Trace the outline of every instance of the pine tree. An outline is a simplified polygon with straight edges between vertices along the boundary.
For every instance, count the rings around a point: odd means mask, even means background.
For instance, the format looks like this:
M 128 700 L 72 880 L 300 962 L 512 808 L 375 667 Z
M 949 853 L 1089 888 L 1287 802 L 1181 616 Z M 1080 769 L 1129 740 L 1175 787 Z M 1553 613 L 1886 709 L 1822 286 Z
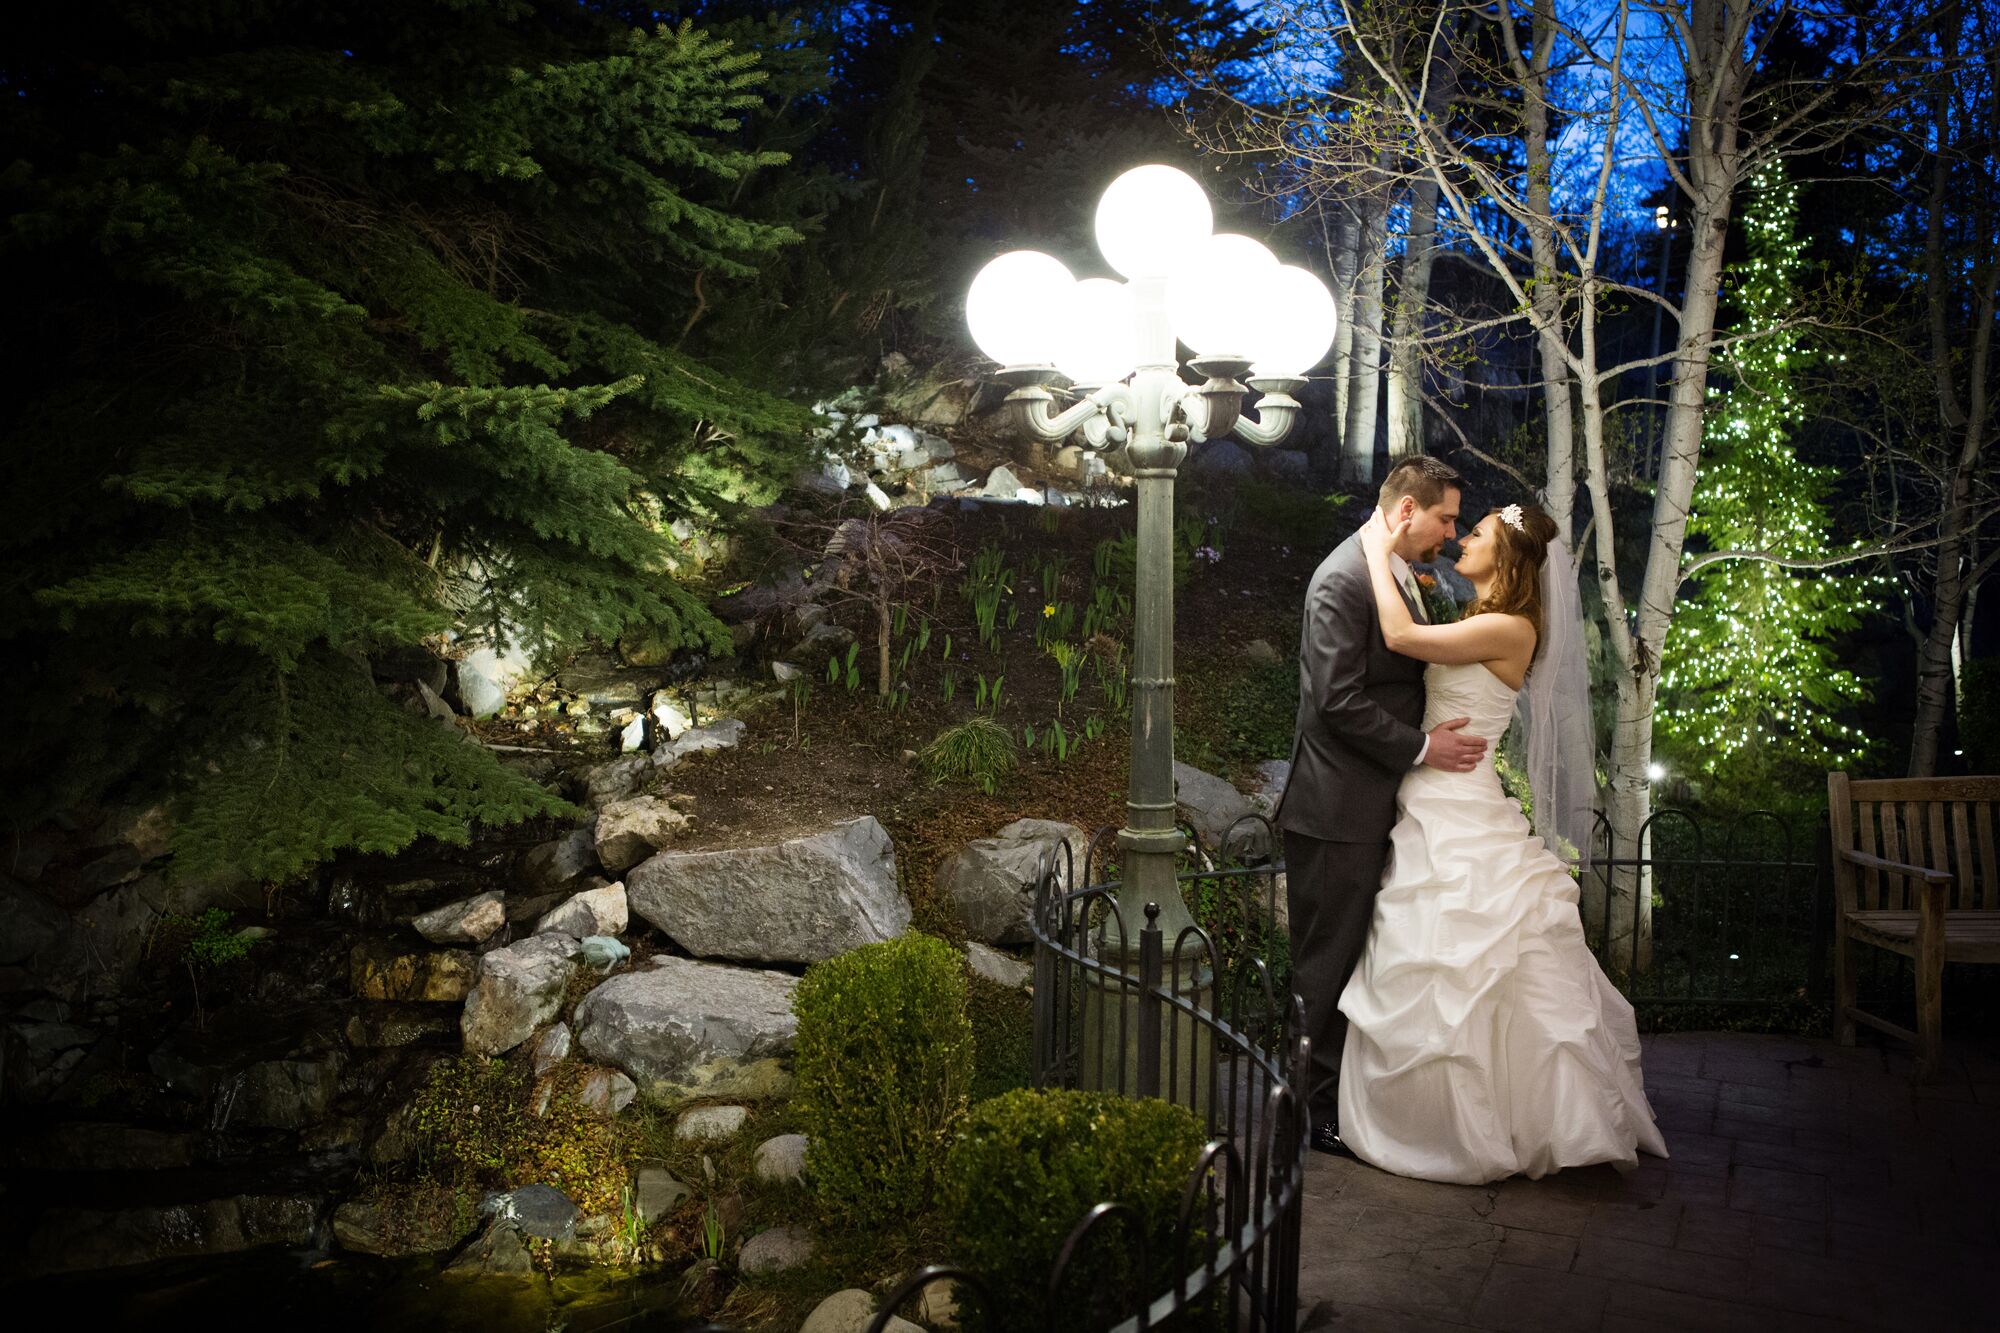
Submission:
M 1760 769 L 1767 775 L 1850 765 L 1866 750 L 1867 738 L 1843 719 L 1869 696 L 1866 681 L 1836 663 L 1835 640 L 1867 613 L 1878 578 L 1830 569 L 1793 569 L 1765 560 L 1733 559 L 1705 565 L 1675 615 L 1661 685 L 1660 735 L 1680 764 L 1710 775 Z M 1792 437 L 1805 412 L 1795 379 L 1827 355 L 1809 344 L 1793 321 L 1807 264 L 1796 231 L 1797 189 L 1774 164 L 1753 180 L 1757 202 L 1743 214 L 1749 245 L 1730 288 L 1739 308 L 1739 335 L 1724 365 L 1731 386 L 1713 392 L 1703 468 L 1689 525 L 1692 558 L 1703 549 L 1761 551 L 1787 560 L 1812 560 L 1836 553 L 1825 503 L 1835 476 L 1799 457 Z
M 757 56 L 691 26 L 632 28 L 593 5 L 516 0 L 329 6 L 294 0 L 162 0 L 149 6 L 40 8 L 6 53 L 11 364 L 18 387 L 0 420 L 10 467 L 0 503 L 0 627 L 15 663 L 19 720 L 4 771 L 15 822 L 149 778 L 167 785 L 180 810 L 176 873 L 285 880 L 343 847 L 382 851 L 561 808 L 561 802 L 453 732 L 392 703 L 376 677 L 461 631 L 539 649 L 644 628 L 667 643 L 727 648 L 726 632 L 675 578 L 667 521 L 790 470 L 804 414 L 683 339 L 699 273 L 748 280 L 799 237 L 782 215 L 728 206 L 733 184 L 782 166 L 784 153 L 743 146 L 743 122 L 763 114 Z

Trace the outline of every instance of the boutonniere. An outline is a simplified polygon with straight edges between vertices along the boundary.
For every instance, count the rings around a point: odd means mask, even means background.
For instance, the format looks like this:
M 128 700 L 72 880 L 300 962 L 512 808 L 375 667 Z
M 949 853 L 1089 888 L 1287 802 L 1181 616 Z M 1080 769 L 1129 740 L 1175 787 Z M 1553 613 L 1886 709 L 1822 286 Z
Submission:
M 1427 615 L 1434 624 L 1455 621 L 1460 618 L 1460 608 L 1435 573 L 1420 571 L 1414 576 L 1424 601 Z

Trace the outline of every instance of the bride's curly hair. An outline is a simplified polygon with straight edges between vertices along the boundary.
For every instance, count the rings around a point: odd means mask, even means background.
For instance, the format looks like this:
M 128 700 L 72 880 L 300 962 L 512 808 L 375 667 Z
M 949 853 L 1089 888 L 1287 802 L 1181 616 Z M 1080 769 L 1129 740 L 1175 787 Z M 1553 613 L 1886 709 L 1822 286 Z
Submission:
M 1489 612 L 1524 616 L 1533 624 L 1539 642 L 1543 629 L 1543 611 L 1540 575 L 1551 543 L 1559 534 L 1555 520 L 1536 504 L 1519 505 L 1522 528 L 1517 530 L 1503 519 L 1496 525 L 1495 572 L 1489 595 L 1467 608 L 1466 614 Z M 1502 513 L 1501 508 L 1493 508 L 1488 516 Z

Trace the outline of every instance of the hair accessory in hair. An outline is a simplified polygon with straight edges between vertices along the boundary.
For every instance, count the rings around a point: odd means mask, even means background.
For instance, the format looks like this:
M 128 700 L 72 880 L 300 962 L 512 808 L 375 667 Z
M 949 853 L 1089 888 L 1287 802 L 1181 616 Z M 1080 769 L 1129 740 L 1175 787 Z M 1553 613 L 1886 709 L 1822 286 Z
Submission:
M 1518 532 L 1525 532 L 1522 507 L 1517 503 L 1510 503 L 1501 510 L 1499 515 L 1503 522 Z

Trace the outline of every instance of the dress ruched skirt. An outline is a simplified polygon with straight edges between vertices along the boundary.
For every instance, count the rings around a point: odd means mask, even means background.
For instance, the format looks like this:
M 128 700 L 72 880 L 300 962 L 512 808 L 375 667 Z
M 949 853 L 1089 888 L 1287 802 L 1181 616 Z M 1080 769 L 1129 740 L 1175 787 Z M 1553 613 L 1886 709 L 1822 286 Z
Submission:
M 1633 1167 L 1639 1153 L 1668 1154 L 1643 1090 L 1641 1052 L 1632 1008 L 1603 973 L 1584 940 L 1575 881 L 1530 829 L 1518 805 L 1504 794 L 1489 760 L 1465 775 L 1418 768 L 1406 779 L 1366 950 L 1339 1003 L 1349 1022 L 1338 1089 L 1341 1137 L 1363 1161 L 1399 1175 L 1468 1185 L 1598 1163 Z

